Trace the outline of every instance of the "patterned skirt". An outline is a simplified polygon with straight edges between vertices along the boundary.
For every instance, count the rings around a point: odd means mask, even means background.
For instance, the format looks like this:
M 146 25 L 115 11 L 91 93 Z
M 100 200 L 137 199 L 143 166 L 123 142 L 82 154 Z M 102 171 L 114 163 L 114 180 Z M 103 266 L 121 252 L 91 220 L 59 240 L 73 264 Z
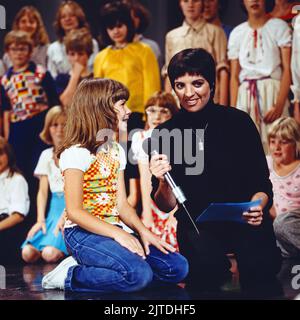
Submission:
M 179 250 L 176 233 L 176 227 L 172 226 L 171 228 L 168 228 L 167 224 L 169 216 L 169 213 L 166 213 L 160 210 L 157 206 L 152 200 L 151 203 L 151 207 L 154 224 L 150 229 L 152 232 L 159 236 L 163 240 L 174 247 L 178 252 Z

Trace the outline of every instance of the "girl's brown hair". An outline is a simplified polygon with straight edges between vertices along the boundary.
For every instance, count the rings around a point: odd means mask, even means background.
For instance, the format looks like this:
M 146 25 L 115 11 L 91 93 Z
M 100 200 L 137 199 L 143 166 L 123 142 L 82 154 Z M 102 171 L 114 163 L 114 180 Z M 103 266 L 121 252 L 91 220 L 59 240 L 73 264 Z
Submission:
M 62 42 L 65 35 L 65 32 L 61 25 L 60 21 L 61 19 L 61 13 L 64 7 L 66 6 L 70 6 L 78 20 L 78 29 L 81 28 L 85 28 L 90 29 L 84 12 L 80 5 L 73 1 L 67 0 L 69 1 L 63 1 L 59 7 L 57 12 L 55 22 L 54 20 L 54 25 L 55 31 L 59 41 Z
M 73 97 L 70 107 L 67 112 L 67 121 L 65 129 L 65 137 L 63 142 L 57 153 L 58 157 L 66 149 L 74 145 L 79 145 L 84 148 L 88 149 L 91 153 L 95 154 L 97 150 L 105 141 L 97 141 L 97 135 L 101 129 L 110 129 L 117 132 L 118 122 L 117 115 L 113 107 L 116 102 L 120 100 L 128 100 L 129 96 L 129 92 L 126 87 L 116 80 L 95 78 L 97 79 L 84 79 L 79 85 Z
M 296 158 L 300 160 L 300 126 L 294 118 L 288 117 L 282 117 L 273 122 L 269 129 L 268 134 L 268 141 L 270 144 L 270 139 L 278 137 L 278 138 L 289 141 L 295 143 L 296 153 Z
M 44 126 L 42 131 L 40 134 L 40 139 L 44 142 L 49 145 L 52 145 L 53 143 L 50 132 L 50 129 L 51 125 L 57 121 L 57 119 L 63 116 L 66 116 L 65 112 L 62 108 L 61 106 L 55 106 L 50 109 L 49 110 L 46 115 L 45 120 Z
M 4 138 L 0 136 L 0 154 L 6 153 L 8 160 L 8 164 L 9 172 L 8 177 L 12 177 L 15 173 L 20 173 L 21 175 L 21 171 L 18 168 L 16 163 L 16 159 L 15 154 L 12 147 Z
M 26 15 L 31 19 L 35 19 L 37 22 L 37 29 L 32 38 L 33 41 L 35 46 L 40 45 L 45 45 L 49 43 L 49 38 L 47 33 L 41 16 L 39 12 L 35 7 L 31 6 L 26 6 L 22 8 L 21 8 L 15 17 L 13 23 L 12 29 L 16 31 L 20 30 L 19 25 L 19 23 L 22 17 Z

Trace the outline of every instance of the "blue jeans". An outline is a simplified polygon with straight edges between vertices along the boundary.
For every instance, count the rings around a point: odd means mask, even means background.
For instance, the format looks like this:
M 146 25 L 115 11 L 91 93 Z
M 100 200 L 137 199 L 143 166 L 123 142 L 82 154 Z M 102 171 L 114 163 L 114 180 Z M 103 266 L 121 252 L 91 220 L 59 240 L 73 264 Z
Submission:
M 79 264 L 69 268 L 67 277 L 65 283 L 65 290 L 76 292 L 99 292 L 103 293 L 114 292 L 131 292 L 140 290 L 146 287 L 153 280 L 157 280 L 170 283 L 177 283 L 183 280 L 186 276 L 188 272 L 188 263 L 186 259 L 178 253 L 174 253 L 164 254 L 153 246 L 150 246 L 150 253 L 145 260 L 130 251 L 111 238 L 91 233 L 79 227 L 65 228 L 65 242 L 70 252 Z

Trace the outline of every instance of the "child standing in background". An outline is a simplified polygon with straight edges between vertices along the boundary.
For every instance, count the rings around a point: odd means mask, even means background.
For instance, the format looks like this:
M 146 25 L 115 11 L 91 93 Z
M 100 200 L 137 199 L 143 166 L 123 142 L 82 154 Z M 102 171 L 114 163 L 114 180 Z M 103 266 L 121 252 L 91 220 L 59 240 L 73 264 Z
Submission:
M 88 29 L 84 28 L 71 30 L 65 38 L 64 42 L 68 59 L 71 66 L 71 72 L 64 74 L 58 74 L 55 80 L 57 92 L 64 107 L 68 107 L 79 83 L 84 79 L 93 77 L 93 73 L 89 70 L 88 65 L 88 61 L 93 51 L 93 46 L 92 37 Z
M 40 258 L 49 263 L 55 263 L 64 256 L 68 254 L 65 245 L 60 226 L 65 204 L 63 190 L 63 181 L 61 173 L 58 166 L 58 160 L 56 156 L 56 152 L 60 146 L 64 135 L 63 133 L 66 121 L 66 116 L 60 106 L 55 106 L 49 110 L 46 116 L 44 128 L 40 135 L 41 138 L 46 144 L 54 146 L 43 151 L 39 159 L 34 175 L 39 178 L 39 190 L 37 196 L 37 222 L 30 230 L 25 241 L 22 246 L 22 257 L 24 261 L 31 263 L 35 262 Z M 46 211 L 49 189 L 50 187 L 51 197 L 48 213 L 46 215 Z
M 12 30 L 16 31 L 20 30 L 28 33 L 33 43 L 33 49 L 31 59 L 35 64 L 42 65 L 45 69 L 47 66 L 47 51 L 49 43 L 49 38 L 43 22 L 42 18 L 40 14 L 36 8 L 32 6 L 25 6 L 18 12 L 14 20 Z M 7 69 L 13 65 L 7 53 L 5 53 L 3 59 L 7 71 Z
M 39 134 L 42 130 L 45 115 L 49 107 L 58 104 L 58 99 L 54 82 L 50 74 L 42 66 L 37 65 L 30 61 L 33 45 L 28 33 L 21 31 L 11 31 L 6 35 L 4 43 L 6 51 L 13 65 L 8 70 L 1 80 L 1 103 L 4 114 L 4 137 L 9 140 L 16 154 L 18 166 L 24 174 L 27 179 L 31 179 L 35 165 L 42 150 L 45 149 L 45 144 L 40 141 Z
M 119 81 L 129 89 L 130 93 L 130 97 L 128 101 L 128 105 L 132 113 L 128 125 L 128 131 L 137 128 L 143 128 L 143 107 L 150 96 L 155 92 L 160 90 L 159 66 L 155 56 L 151 48 L 146 44 L 139 42 L 133 42 L 135 31 L 129 8 L 126 4 L 119 2 L 109 3 L 104 6 L 101 17 L 103 39 L 109 46 L 98 54 L 95 59 L 94 68 L 94 77 L 99 78 L 109 78 Z
M 68 60 L 66 50 L 64 43 L 64 39 L 67 34 L 72 30 L 83 28 L 89 29 L 89 25 L 86 19 L 85 13 L 78 3 L 71 1 L 67 0 L 62 2 L 59 7 L 57 12 L 55 21 L 54 26 L 58 40 L 50 44 L 48 51 L 48 64 L 47 68 L 51 74 L 54 79 L 60 74 L 67 74 L 71 71 L 71 66 Z M 89 70 L 92 71 L 95 57 L 99 50 L 97 41 L 93 38 L 93 52 L 90 57 L 88 62 Z
M 143 289 L 154 279 L 171 283 L 180 282 L 187 274 L 187 261 L 169 245 L 150 232 L 143 224 L 127 201 L 124 180 L 124 171 L 126 164 L 125 152 L 112 135 L 110 140 L 105 139 L 108 133 L 112 134 L 128 120 L 130 112 L 126 105 L 129 94 L 128 90 L 119 82 L 108 79 L 83 80 L 76 91 L 71 107 L 69 110 L 64 141 L 58 153 L 60 168 L 63 173 L 66 203 L 66 212 L 67 218 L 64 231 L 65 241 L 69 250 L 73 256 L 66 259 L 50 273 L 44 277 L 42 282 L 43 288 L 49 289 L 58 288 L 76 292 L 130 292 Z M 135 230 L 136 234 L 132 233 L 128 228 Z M 104 129 L 106 134 L 102 135 Z
M 274 223 L 274 232 L 283 257 L 300 257 L 300 126 L 293 118 L 287 117 L 276 120 L 270 128 L 268 137 L 269 141 L 270 156 L 267 157 L 270 174 L 270 178 L 273 184 L 274 202 L 271 212 L 275 218 Z
M 22 239 L 25 233 L 23 225 L 23 221 L 29 211 L 29 204 L 28 186 L 26 181 L 20 172 L 16 165 L 16 161 L 12 147 L 7 142 L 4 138 L 0 137 L 0 264 L 15 263 L 18 259 L 20 255 L 19 250 Z
M 287 23 L 282 20 L 276 18 L 272 18 L 268 15 L 269 9 L 269 2 L 265 0 L 258 0 L 254 3 L 250 0 L 244 0 L 243 3 L 248 14 L 248 20 L 235 28 L 230 35 L 228 49 L 228 57 L 231 63 L 231 81 L 230 85 L 231 105 L 236 107 L 248 113 L 256 124 L 257 128 L 260 133 L 262 141 L 265 151 L 267 151 L 268 143 L 267 135 L 268 125 L 283 115 L 288 115 L 288 108 L 289 104 L 288 97 L 291 81 L 290 63 L 291 53 L 291 31 Z

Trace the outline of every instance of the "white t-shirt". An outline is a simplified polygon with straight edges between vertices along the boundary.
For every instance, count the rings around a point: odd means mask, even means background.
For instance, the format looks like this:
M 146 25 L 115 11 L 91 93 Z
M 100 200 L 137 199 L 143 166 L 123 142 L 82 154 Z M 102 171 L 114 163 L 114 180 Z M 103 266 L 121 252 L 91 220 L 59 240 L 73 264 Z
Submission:
M 293 86 L 292 84 L 291 89 L 293 92 L 294 96 L 294 100 L 299 101 L 300 101 L 300 14 L 298 14 L 295 20 L 293 36 L 292 58 L 291 65 L 292 76 L 292 80 Z
M 237 26 L 230 34 L 228 45 L 228 59 L 231 60 L 238 59 L 241 67 L 239 77 L 241 83 L 246 79 L 258 79 L 264 77 L 270 77 L 273 79 L 280 80 L 282 75 L 281 59 L 280 48 L 285 47 L 291 47 L 292 42 L 291 29 L 285 21 L 276 18 L 272 18 L 267 21 L 264 26 L 258 29 L 257 30 L 256 37 L 254 29 L 252 29 L 247 21 Z
M 135 132 L 133 136 L 132 137 L 132 143 L 131 147 L 133 154 L 133 159 L 139 162 L 146 164 L 149 162 L 149 157 L 143 148 L 143 144 L 144 140 L 150 137 L 153 131 L 153 129 L 148 129 L 150 130 Z
M 9 169 L 0 174 L 0 214 L 5 213 L 9 215 L 16 212 L 25 216 L 28 214 L 29 210 L 30 201 L 29 200 L 28 189 L 28 185 L 25 179 L 21 174 L 15 173 L 12 177 L 8 177 L 9 173 Z
M 50 189 L 52 193 L 63 192 L 64 190 L 63 191 L 64 186 L 63 179 L 60 169 L 56 165 L 53 156 L 53 147 L 47 149 L 42 152 L 37 165 L 34 172 L 34 175 L 38 177 L 45 176 L 49 177 L 48 178 Z
M 61 172 L 63 172 L 67 169 L 78 169 L 84 172 L 88 170 L 90 166 L 95 159 L 96 156 L 91 153 L 88 149 L 80 147 L 79 145 L 75 145 L 63 151 L 60 156 L 59 165 Z M 119 151 L 120 170 L 125 170 L 126 166 L 126 157 L 124 149 L 118 143 L 120 153 Z M 101 149 L 105 152 L 105 148 Z

